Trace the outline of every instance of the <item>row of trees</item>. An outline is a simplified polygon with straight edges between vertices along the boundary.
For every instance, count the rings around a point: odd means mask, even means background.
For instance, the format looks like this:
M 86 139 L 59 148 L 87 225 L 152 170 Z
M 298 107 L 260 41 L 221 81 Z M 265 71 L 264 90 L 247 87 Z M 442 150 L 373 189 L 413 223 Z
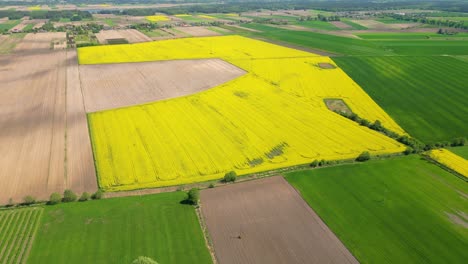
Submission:
M 0 10 L 0 18 L 8 17 L 11 20 L 15 20 L 20 19 L 26 16 L 30 17 L 32 19 L 47 19 L 51 21 L 58 21 L 61 19 L 69 19 L 72 21 L 79 21 L 85 19 L 92 19 L 92 14 L 87 11 L 73 10 L 51 11 L 27 11 L 5 10 Z
M 394 14 L 390 16 L 394 18 L 395 19 L 405 21 L 417 22 L 425 24 L 434 25 L 441 27 L 448 27 L 464 29 L 468 29 L 468 24 L 464 21 L 458 21 L 447 19 L 443 20 L 441 19 L 427 18 L 425 14 L 408 14 L 404 15 L 398 14 Z
M 406 135 L 401 135 L 384 127 L 378 119 L 374 122 L 370 122 L 370 121 L 360 117 L 354 113 L 346 113 L 337 111 L 337 113 L 345 117 L 371 129 L 379 132 L 407 146 L 405 153 L 406 154 L 418 153 L 436 148 L 451 146 L 464 146 L 466 143 L 466 138 L 462 137 L 456 138 L 450 141 L 437 142 L 425 144 L 418 140 L 414 138 L 410 137 Z
M 103 191 L 99 190 L 92 194 L 86 193 L 88 192 L 83 192 L 79 198 L 72 190 L 68 189 L 64 191 L 63 196 L 58 193 L 52 193 L 49 198 L 47 202 L 48 205 L 52 205 L 57 204 L 61 202 L 73 202 L 77 200 L 82 202 L 87 201 L 91 199 L 96 200 L 103 198 Z M 34 196 L 28 195 L 23 198 L 23 201 L 19 205 L 31 205 L 39 202 Z M 12 207 L 16 205 L 14 201 L 11 197 L 6 207 Z

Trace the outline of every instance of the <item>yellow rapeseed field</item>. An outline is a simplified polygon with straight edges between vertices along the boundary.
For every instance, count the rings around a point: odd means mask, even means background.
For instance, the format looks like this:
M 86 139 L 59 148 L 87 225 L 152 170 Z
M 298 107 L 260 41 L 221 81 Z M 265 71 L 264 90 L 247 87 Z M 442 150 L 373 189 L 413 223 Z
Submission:
M 311 162 L 315 159 L 333 160 L 354 158 L 364 151 L 370 151 L 372 155 L 400 152 L 405 149 L 403 145 L 379 133 L 359 125 L 328 110 L 323 102 L 323 98 L 342 98 L 357 115 L 372 121 L 379 119 L 385 127 L 402 134 L 403 130 L 354 82 L 340 69 L 321 69 L 319 63 L 335 64 L 330 58 L 237 36 L 218 37 L 190 38 L 143 43 L 139 44 L 89 47 L 79 49 L 79 60 L 81 64 L 91 64 L 182 59 L 221 58 L 245 70 L 245 75 L 214 88 L 193 95 L 131 107 L 92 113 L 89 120 L 100 185 L 103 189 L 113 191 L 184 184 L 221 178 L 226 172 L 234 170 L 240 175 Z
M 427 153 L 427 154 L 430 158 L 443 165 L 462 175 L 466 177 L 468 177 L 468 160 L 467 160 L 462 157 L 461 157 L 446 149 L 436 149 L 428 152 Z
M 154 15 L 152 16 L 148 16 L 145 18 L 149 21 L 154 22 L 167 21 L 170 19 L 167 16 L 163 15 Z
M 32 6 L 28 7 L 28 10 L 35 11 L 42 10 L 41 6 L 39 5 L 35 5 L 37 6 Z
M 208 19 L 217 19 L 215 17 L 206 15 L 198 15 L 198 17 Z

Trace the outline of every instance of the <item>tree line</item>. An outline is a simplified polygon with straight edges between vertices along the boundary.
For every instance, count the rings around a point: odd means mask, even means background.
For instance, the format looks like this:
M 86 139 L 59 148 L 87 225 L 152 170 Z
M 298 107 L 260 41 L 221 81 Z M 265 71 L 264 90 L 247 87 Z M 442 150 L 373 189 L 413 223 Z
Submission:
M 52 11 L 27 11 L 5 10 L 0 10 L 0 18 L 8 17 L 11 20 L 15 20 L 20 19 L 28 15 L 32 19 L 47 19 L 51 21 L 58 21 L 63 18 L 65 19 L 69 19 L 72 21 L 77 21 L 85 19 L 92 19 L 92 14 L 87 11 L 74 10 Z

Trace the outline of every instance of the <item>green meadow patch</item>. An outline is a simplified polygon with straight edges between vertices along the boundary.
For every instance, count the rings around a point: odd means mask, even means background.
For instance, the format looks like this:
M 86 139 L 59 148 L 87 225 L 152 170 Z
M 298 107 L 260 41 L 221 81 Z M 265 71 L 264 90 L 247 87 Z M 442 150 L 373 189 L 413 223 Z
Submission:
M 334 61 L 355 81 L 389 114 L 411 135 L 426 143 L 448 141 L 458 137 L 468 137 L 468 124 L 466 120 L 468 109 L 465 104 L 468 100 L 467 86 L 468 80 L 468 63 L 446 56 L 386 56 L 376 57 L 370 56 L 368 57 L 335 57 Z
M 182 192 L 109 199 L 82 202 L 78 202 L 45 207 L 40 226 L 27 263 L 70 263 L 116 263 L 129 264 L 139 256 L 147 256 L 161 263 L 211 263 L 211 257 L 206 247 L 203 235 L 193 206 L 179 203 L 187 196 Z
M 359 164 L 347 165 L 288 173 L 286 178 L 301 194 L 304 198 L 361 263 L 464 263 L 468 257 L 468 221 L 466 217 L 468 213 L 468 185 L 461 179 L 417 156 L 414 155 Z

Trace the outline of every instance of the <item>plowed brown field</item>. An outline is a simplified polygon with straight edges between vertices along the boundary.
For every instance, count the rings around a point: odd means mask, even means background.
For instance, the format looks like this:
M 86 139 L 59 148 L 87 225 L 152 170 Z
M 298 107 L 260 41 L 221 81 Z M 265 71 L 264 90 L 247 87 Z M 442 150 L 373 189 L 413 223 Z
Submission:
M 93 65 L 79 65 L 83 92 L 85 101 L 86 111 L 91 112 L 133 105 L 182 96 L 192 94 L 218 85 L 240 76 L 246 72 L 239 68 L 220 59 L 205 59 L 201 60 L 182 60 L 136 63 L 109 64 Z
M 141 42 L 152 41 L 152 39 L 140 32 L 134 29 L 127 29 L 123 30 L 103 30 L 96 34 L 96 37 L 101 44 L 107 44 L 107 40 L 110 39 L 125 39 L 130 43 L 136 43 Z
M 23 197 L 27 195 L 32 195 L 39 199 L 47 199 L 52 192 L 62 192 L 66 187 L 76 192 L 89 191 L 95 191 L 97 187 L 92 159 L 82 159 L 79 153 L 90 148 L 89 137 L 81 137 L 78 145 L 67 152 L 67 142 L 73 142 L 78 139 L 70 138 L 79 130 L 87 134 L 87 126 L 78 125 L 80 118 L 86 119 L 85 112 L 74 111 L 67 113 L 67 105 L 74 109 L 73 105 L 82 103 L 82 97 L 77 96 L 69 97 L 67 103 L 67 93 L 69 89 L 73 95 L 73 89 L 79 89 L 79 81 L 77 87 L 67 87 L 67 64 L 77 64 L 76 55 L 68 56 L 66 51 L 51 50 L 51 41 L 65 39 L 65 33 L 41 33 L 39 34 L 28 34 L 16 48 L 13 54 L 0 57 L 0 200 L 0 204 L 4 204 L 11 198 L 16 202 L 21 202 Z M 83 173 L 68 173 L 68 165 L 86 168 Z
M 216 256 L 220 264 L 239 263 L 342 263 L 359 263 L 353 256 L 292 187 L 281 177 L 271 177 L 216 188 L 203 190 L 201 194 L 202 210 L 214 247 Z

